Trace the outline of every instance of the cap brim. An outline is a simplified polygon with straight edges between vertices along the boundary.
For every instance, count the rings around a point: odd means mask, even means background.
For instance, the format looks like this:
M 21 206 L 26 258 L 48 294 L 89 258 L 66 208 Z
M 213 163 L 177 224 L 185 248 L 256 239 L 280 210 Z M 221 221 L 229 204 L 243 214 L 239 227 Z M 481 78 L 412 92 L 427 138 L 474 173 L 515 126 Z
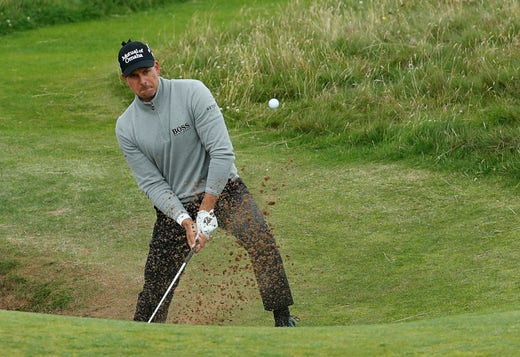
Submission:
M 144 60 L 133 63 L 129 66 L 122 72 L 125 77 L 129 75 L 135 70 L 139 68 L 144 68 L 153 67 L 156 61 L 149 59 L 145 60 Z

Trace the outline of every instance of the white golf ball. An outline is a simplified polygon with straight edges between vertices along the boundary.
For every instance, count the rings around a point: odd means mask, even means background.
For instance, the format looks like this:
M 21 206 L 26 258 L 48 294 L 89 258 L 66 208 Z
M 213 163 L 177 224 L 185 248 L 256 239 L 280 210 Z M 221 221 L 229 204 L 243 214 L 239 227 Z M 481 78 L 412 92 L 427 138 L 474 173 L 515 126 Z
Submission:
M 279 100 L 275 98 L 273 98 L 269 100 L 268 104 L 269 108 L 274 109 L 278 108 L 280 103 L 279 104 Z

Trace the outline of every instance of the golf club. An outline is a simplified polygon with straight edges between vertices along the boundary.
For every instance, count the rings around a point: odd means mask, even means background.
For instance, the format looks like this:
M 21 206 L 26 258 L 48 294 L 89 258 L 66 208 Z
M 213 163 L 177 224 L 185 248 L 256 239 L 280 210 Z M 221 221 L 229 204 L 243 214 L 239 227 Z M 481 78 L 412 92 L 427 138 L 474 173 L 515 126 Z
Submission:
M 196 243 L 191 249 L 180 268 L 176 275 L 170 284 L 168 288 L 151 316 L 148 321 L 148 323 L 152 323 L 151 322 L 155 316 L 166 297 L 171 290 L 174 285 L 179 278 L 187 264 L 194 254 L 195 253 L 195 249 L 198 243 L 197 239 Z

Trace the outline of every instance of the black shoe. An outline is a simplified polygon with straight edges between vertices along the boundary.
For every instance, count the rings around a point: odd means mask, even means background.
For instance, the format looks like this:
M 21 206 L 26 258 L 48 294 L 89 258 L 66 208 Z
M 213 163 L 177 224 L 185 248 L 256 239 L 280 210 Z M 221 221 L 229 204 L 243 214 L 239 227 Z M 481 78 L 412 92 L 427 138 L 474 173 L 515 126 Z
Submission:
M 292 316 L 288 316 L 288 317 L 282 320 L 278 320 L 280 319 L 275 320 L 275 327 L 296 327 L 296 321 L 298 320 L 297 318 Z

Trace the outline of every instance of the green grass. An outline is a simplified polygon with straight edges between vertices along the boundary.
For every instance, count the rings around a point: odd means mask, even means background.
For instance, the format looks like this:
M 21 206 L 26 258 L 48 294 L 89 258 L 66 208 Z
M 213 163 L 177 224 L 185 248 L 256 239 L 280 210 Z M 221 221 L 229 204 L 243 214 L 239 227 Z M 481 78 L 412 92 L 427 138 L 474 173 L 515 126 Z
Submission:
M 113 16 L 118 16 L 138 11 L 144 11 L 148 9 L 166 4 L 166 0 L 128 0 L 124 1 L 112 0 L 78 0 L 74 1 L 60 0 L 0 0 L 0 34 L 11 33 L 17 31 L 38 28 L 66 23 L 71 23 Z
M 292 2 L 278 13 L 265 13 L 259 16 L 257 9 L 241 12 L 246 21 L 237 22 L 224 32 L 216 31 L 198 17 L 188 32 L 170 42 L 163 54 L 163 70 L 175 77 L 200 77 L 213 88 L 229 119 L 239 126 L 276 128 L 293 137 L 301 138 L 298 143 L 323 147 L 334 146 L 333 155 L 338 156 L 335 150 L 345 146 L 355 152 L 370 150 L 370 157 L 397 160 L 419 158 L 427 166 L 463 170 L 473 174 L 494 173 L 519 179 L 520 118 L 518 96 L 518 44 L 520 7 L 516 1 L 467 2 L 409 1 L 405 2 L 351 1 Z M 265 104 L 273 95 L 283 102 L 276 114 L 265 114 Z
M 230 356 L 242 356 L 246 354 L 258 356 L 384 356 L 410 355 L 489 355 L 514 356 L 520 348 L 520 342 L 517 335 L 519 316 L 518 312 L 467 315 L 408 323 L 290 329 L 255 328 L 176 325 L 153 325 L 106 320 L 63 317 L 0 311 L 3 322 L 0 327 L 3 338 L 3 352 L 11 356 L 42 355 L 67 356 L 72 355 L 134 356 L 147 355 L 191 355 L 212 356 L 219 354 Z M 22 334 L 13 332 L 21 330 L 26 333 Z
M 517 74 L 518 60 L 518 6 L 515 1 L 463 2 L 387 2 L 291 2 L 281 1 L 219 2 L 206 1 L 175 3 L 145 12 L 6 34 L 0 44 L 6 66 L 0 89 L 0 306 L 4 309 L 98 318 L 88 319 L 1 311 L 0 334 L 8 337 L 5 347 L 11 355 L 66 354 L 136 354 L 181 350 L 189 354 L 212 354 L 217 347 L 223 354 L 308 355 L 438 354 L 487 355 L 514 355 L 518 348 L 518 265 L 520 222 Z M 237 166 L 267 214 L 282 250 L 296 302 L 292 312 L 301 318 L 298 332 L 272 330 L 271 316 L 263 311 L 247 261 L 231 238 L 219 233 L 215 241 L 191 261 L 172 305 L 169 322 L 181 325 L 151 326 L 127 322 L 132 316 L 154 218 L 152 206 L 138 189 L 116 145 L 114 122 L 132 97 L 120 82 L 116 54 L 121 41 L 130 38 L 151 42 L 167 76 L 200 78 L 214 91 L 228 121 L 237 156 Z M 276 112 L 266 107 L 268 98 L 276 95 L 283 103 Z

